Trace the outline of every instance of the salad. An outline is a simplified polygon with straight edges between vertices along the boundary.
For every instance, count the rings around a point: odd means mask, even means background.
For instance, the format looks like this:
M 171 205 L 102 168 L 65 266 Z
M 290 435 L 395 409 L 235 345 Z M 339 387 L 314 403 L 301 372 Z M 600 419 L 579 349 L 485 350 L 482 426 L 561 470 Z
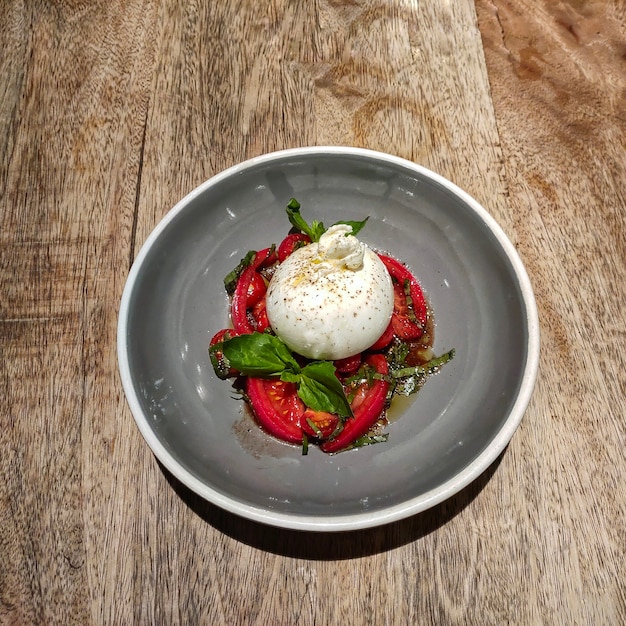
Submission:
M 296 199 L 291 199 L 286 210 L 292 228 L 279 245 L 249 252 L 223 280 L 229 298 L 232 327 L 219 330 L 210 341 L 209 352 L 214 371 L 220 379 L 233 379 L 259 425 L 268 433 L 285 442 L 300 445 L 305 455 L 310 445 L 318 445 L 323 452 L 333 453 L 386 441 L 386 413 L 395 395 L 415 395 L 431 375 L 454 357 L 454 349 L 438 356 L 433 355 L 433 316 L 417 278 L 402 262 L 384 253 L 374 251 L 356 238 L 368 220 L 337 222 L 327 229 L 320 221 L 305 222 Z

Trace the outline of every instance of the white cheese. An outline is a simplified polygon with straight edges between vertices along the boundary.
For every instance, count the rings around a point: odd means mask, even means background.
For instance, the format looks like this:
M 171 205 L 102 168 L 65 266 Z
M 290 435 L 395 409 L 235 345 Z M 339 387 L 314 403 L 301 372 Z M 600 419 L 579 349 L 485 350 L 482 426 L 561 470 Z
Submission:
M 351 234 L 350 225 L 334 225 L 321 236 L 320 241 L 296 250 L 278 267 L 269 284 L 266 301 L 268 318 L 273 331 L 295 352 L 309 358 L 333 360 L 354 355 L 370 347 L 385 331 L 390 321 L 394 302 L 393 285 L 388 271 L 375 253 Z

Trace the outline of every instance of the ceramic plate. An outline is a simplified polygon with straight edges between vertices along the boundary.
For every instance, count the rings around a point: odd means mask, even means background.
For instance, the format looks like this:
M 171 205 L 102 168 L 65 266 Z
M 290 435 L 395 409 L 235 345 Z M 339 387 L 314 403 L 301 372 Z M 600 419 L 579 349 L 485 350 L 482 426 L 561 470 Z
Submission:
M 131 411 L 146 442 L 167 470 L 193 491 L 218 506 L 249 519 L 285 528 L 321 531 L 350 530 L 384 524 L 418 513 L 454 495 L 488 468 L 511 439 L 529 402 L 538 367 L 539 335 L 536 306 L 529 279 L 512 244 L 485 209 L 449 181 L 418 165 L 389 155 L 358 149 L 322 147 L 287 150 L 252 159 L 208 180 L 171 209 L 145 242 L 132 268 L 122 298 L 118 329 L 118 351 L 121 376 Z M 387 252 L 407 263 L 418 277 L 435 313 L 435 353 L 456 349 L 455 359 L 429 381 L 418 395 L 391 408 L 387 443 L 327 456 L 315 447 L 304 457 L 299 447 L 282 443 L 261 432 L 228 382 L 216 378 L 206 349 L 213 334 L 230 323 L 223 278 L 249 250 L 278 243 L 290 228 L 284 207 L 292 196 L 300 200 L 304 217 L 325 222 L 371 218 L 359 237 L 372 247 Z

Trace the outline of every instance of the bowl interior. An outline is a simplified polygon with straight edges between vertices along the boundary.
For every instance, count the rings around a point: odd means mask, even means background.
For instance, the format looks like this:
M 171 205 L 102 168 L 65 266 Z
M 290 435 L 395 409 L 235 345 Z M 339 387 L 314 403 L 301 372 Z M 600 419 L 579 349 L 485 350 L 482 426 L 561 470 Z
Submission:
M 392 160 L 381 160 L 363 153 L 337 153 L 320 151 L 285 154 L 255 161 L 206 183 L 174 208 L 143 247 L 128 282 L 120 347 L 128 369 L 125 387 L 138 425 L 159 458 L 178 478 L 203 496 L 235 512 L 273 524 L 307 528 L 331 529 L 336 520 L 349 520 L 350 527 L 371 525 L 392 511 L 394 517 L 424 509 L 433 498 L 489 449 L 509 421 L 528 367 L 529 312 L 516 267 L 498 232 L 468 198 L 429 172 Z M 359 238 L 407 263 L 419 278 L 435 313 L 435 353 L 456 349 L 456 358 L 428 382 L 417 397 L 401 401 L 390 411 L 389 442 L 329 457 L 314 448 L 304 457 L 298 447 L 282 444 L 260 431 L 229 384 L 214 375 L 206 349 L 212 334 L 229 325 L 228 304 L 222 279 L 248 251 L 279 243 L 290 227 L 284 207 L 292 196 L 300 201 L 305 219 L 318 219 L 329 225 L 338 219 L 370 219 Z

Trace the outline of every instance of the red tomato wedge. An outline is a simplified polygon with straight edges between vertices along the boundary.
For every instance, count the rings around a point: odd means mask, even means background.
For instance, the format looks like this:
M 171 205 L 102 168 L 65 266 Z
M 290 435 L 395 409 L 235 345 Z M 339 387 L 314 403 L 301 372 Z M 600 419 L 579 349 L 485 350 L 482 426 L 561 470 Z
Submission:
M 392 328 L 395 336 L 401 339 L 410 341 L 418 339 L 423 333 L 423 327 L 414 321 L 411 317 L 407 298 L 403 286 L 397 283 L 394 286 L 394 308 L 391 321 Z
M 336 371 L 342 374 L 350 374 L 356 372 L 360 366 L 362 362 L 362 357 L 361 353 L 352 356 L 337 360 L 334 361 Z
M 308 436 L 320 439 L 326 439 L 334 432 L 339 422 L 338 416 L 334 414 L 321 411 L 315 411 L 307 407 L 301 419 L 301 425 L 302 429 Z
M 305 410 L 304 404 L 299 398 L 295 384 L 274 379 L 264 379 L 252 377 L 246 377 L 246 393 L 254 413 L 260 425 L 269 433 L 284 441 L 295 443 L 302 443 L 303 437 L 301 426 L 301 420 Z
M 244 269 L 238 281 L 232 297 L 231 308 L 231 316 L 234 328 L 239 334 L 248 334 L 254 332 L 255 329 L 250 322 L 247 315 L 248 301 L 248 294 L 251 283 L 258 269 L 276 261 L 276 255 L 271 248 L 266 248 L 258 252 L 250 265 Z
M 426 326 L 428 315 L 428 310 L 422 288 L 417 280 L 405 265 L 395 259 L 379 253 L 379 257 L 396 283 L 403 287 L 406 281 L 408 281 L 414 315 L 417 321 L 423 328 Z
M 264 332 L 270 328 L 269 320 L 267 314 L 266 303 L 266 299 L 264 296 L 261 300 L 256 303 L 252 309 L 252 315 L 256 325 L 256 330 L 259 332 Z
M 248 377 L 246 381 L 246 394 L 258 422 L 267 432 L 284 441 L 292 443 L 302 443 L 303 433 L 322 440 L 333 435 L 339 422 L 337 415 L 307 408 L 298 396 L 296 385 L 275 379 L 267 379 Z M 376 379 L 371 386 L 366 382 L 359 388 L 351 405 L 354 416 L 346 420 L 342 429 L 337 436 L 322 443 L 320 447 L 324 452 L 337 452 L 347 447 L 357 439 L 367 433 L 384 411 L 389 385 L 388 381 Z M 372 354 L 367 357 L 365 362 L 382 375 L 388 374 L 388 367 L 384 355 Z
M 246 307 L 250 308 L 257 304 L 264 297 L 267 290 L 267 286 L 263 277 L 259 272 L 256 271 L 252 273 L 248 287 L 246 302 Z
M 351 405 L 354 416 L 345 421 L 343 429 L 335 438 L 323 442 L 320 447 L 323 451 L 328 453 L 340 451 L 347 447 L 357 439 L 366 434 L 379 418 L 385 408 L 386 399 L 390 384 L 384 380 L 375 379 L 371 387 L 366 383 L 359 389 L 355 398 Z M 373 354 L 364 359 L 366 363 L 375 369 L 377 373 L 384 375 L 388 374 L 388 366 L 385 357 L 380 354 Z
M 306 245 L 312 241 L 309 236 L 302 233 L 294 233 L 286 236 L 278 247 L 278 260 L 282 263 L 286 258 L 292 254 L 294 250 L 302 245 Z
M 394 329 L 391 321 L 383 334 L 369 349 L 375 351 L 384 349 L 390 344 L 394 337 Z

